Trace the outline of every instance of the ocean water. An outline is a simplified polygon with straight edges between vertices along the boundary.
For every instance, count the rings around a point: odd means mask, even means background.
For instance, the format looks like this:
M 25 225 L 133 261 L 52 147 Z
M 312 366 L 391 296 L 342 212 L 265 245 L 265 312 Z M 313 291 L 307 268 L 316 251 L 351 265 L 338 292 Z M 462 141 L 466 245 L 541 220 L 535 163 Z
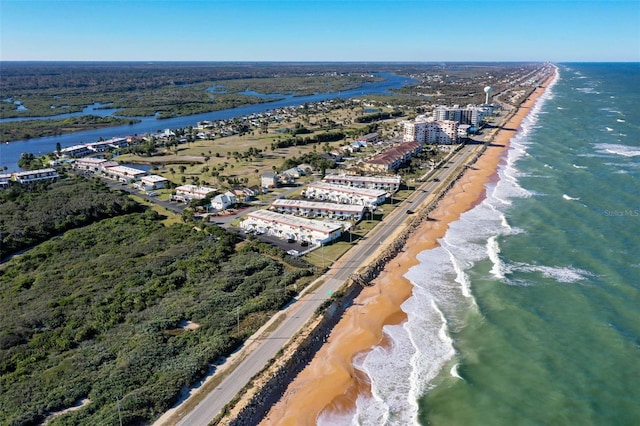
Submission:
M 319 424 L 403 425 L 640 425 L 640 83 L 640 64 L 559 64 L 559 75 L 521 125 L 499 170 L 499 180 L 487 186 L 487 199 L 453 223 L 437 248 L 419 254 L 420 263 L 405 275 L 414 283 L 414 295 L 401 306 L 408 316 L 406 323 L 384 329 L 392 345 L 387 348 L 377 347 L 355 359 L 355 365 L 370 377 L 373 397 L 360 396 L 354 413 L 340 418 L 320 416 Z

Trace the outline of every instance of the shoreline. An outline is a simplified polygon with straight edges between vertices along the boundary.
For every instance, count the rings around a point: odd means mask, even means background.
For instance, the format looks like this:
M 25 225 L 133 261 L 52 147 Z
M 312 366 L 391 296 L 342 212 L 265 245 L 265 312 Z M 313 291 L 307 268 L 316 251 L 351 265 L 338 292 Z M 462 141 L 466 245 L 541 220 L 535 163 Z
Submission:
M 494 180 L 512 137 L 539 97 L 556 75 L 556 71 L 520 105 L 514 115 L 502 125 L 486 150 L 445 195 L 430 215 L 433 220 L 423 222 L 405 244 L 405 250 L 389 262 L 379 276 L 358 296 L 331 333 L 327 341 L 308 365 L 292 382 L 279 402 L 273 406 L 260 425 L 315 425 L 319 414 L 346 414 L 354 410 L 356 398 L 360 394 L 371 395 L 367 377 L 353 366 L 352 358 L 378 345 L 385 345 L 383 326 L 403 323 L 407 318 L 400 305 L 412 295 L 413 285 L 403 276 L 409 269 L 418 263 L 417 256 L 420 252 L 437 247 L 439 238 L 443 237 L 451 223 L 457 220 L 461 214 L 471 209 L 481 202 L 486 196 L 486 184 Z

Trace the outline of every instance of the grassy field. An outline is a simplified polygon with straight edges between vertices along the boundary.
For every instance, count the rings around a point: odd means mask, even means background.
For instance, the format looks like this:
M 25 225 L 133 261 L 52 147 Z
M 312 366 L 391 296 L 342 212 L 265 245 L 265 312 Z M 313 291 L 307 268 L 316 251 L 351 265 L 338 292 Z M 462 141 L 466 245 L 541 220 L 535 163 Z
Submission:
M 260 185 L 260 176 L 264 173 L 280 169 L 286 159 L 314 152 L 322 153 L 327 145 L 332 149 L 354 141 L 354 137 L 347 137 L 342 141 L 294 146 L 272 150 L 272 144 L 287 137 L 283 131 L 296 125 L 305 126 L 313 131 L 303 136 L 310 137 L 326 132 L 317 128 L 318 123 L 323 124 L 330 120 L 336 123 L 351 122 L 357 115 L 362 113 L 363 107 L 355 109 L 346 108 L 314 115 L 309 118 L 300 117 L 290 122 L 269 126 L 268 133 L 253 132 L 242 135 L 236 135 L 220 138 L 196 141 L 180 145 L 174 150 L 161 151 L 159 155 L 148 157 L 126 154 L 118 157 L 118 161 L 128 163 L 155 164 L 159 167 L 154 173 L 164 176 L 176 184 L 183 184 L 183 178 L 187 183 L 197 178 L 200 184 L 219 188 L 222 182 L 213 174 L 218 173 L 226 178 L 246 180 L 245 186 Z M 262 156 L 249 159 L 234 158 L 234 152 L 243 153 L 251 148 L 262 149 Z M 345 133 L 355 132 L 366 127 L 364 124 L 353 123 L 344 128 Z M 382 121 L 382 125 L 389 133 L 399 119 Z

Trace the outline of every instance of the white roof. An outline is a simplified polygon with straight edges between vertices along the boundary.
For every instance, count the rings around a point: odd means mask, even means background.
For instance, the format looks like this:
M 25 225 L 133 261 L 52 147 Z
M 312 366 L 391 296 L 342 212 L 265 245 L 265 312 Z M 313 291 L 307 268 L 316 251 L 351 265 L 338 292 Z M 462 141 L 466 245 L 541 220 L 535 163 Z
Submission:
M 64 152 L 68 152 L 80 150 L 88 150 L 87 146 L 83 144 L 81 145 L 76 145 L 64 148 L 60 151 Z
M 108 167 L 108 171 L 113 172 L 119 174 L 126 174 L 131 176 L 135 176 L 148 173 L 146 171 L 125 166 L 114 166 L 112 167 Z
M 327 234 L 341 229 L 341 225 L 334 223 L 325 222 L 277 213 L 266 210 L 257 210 L 248 214 L 248 217 L 277 223 L 310 230 L 322 232 Z
M 74 161 L 77 163 L 92 164 L 96 165 L 101 164 L 107 162 L 107 160 L 106 159 L 96 158 L 81 158 Z
M 386 183 L 390 183 L 399 184 L 401 180 L 401 177 L 397 175 L 395 176 L 368 176 L 346 175 L 330 175 L 325 175 L 324 180 L 343 180 L 353 182 L 363 182 Z
M 204 186 L 200 187 L 194 185 L 188 184 L 176 187 L 176 191 L 180 192 L 195 193 L 202 193 L 206 195 L 206 194 L 216 191 L 216 189 L 215 188 L 205 187 Z
M 387 192 L 383 190 L 368 189 L 362 188 L 356 188 L 342 185 L 338 185 L 322 182 L 313 182 L 308 185 L 309 188 L 313 188 L 333 192 L 337 192 L 362 196 L 373 197 L 373 198 L 386 197 Z
M 272 206 L 281 207 L 294 207 L 306 209 L 327 210 L 334 211 L 353 212 L 357 212 L 361 213 L 365 210 L 365 206 L 361 205 L 317 202 L 302 200 L 276 199 L 272 204 Z
M 168 179 L 164 177 L 157 175 L 148 175 L 150 176 L 145 176 L 140 179 L 147 182 L 151 182 L 155 183 L 168 181 Z
M 46 168 L 44 169 L 32 170 L 28 171 L 16 172 L 15 171 L 14 176 L 18 177 L 35 175 L 37 174 L 52 173 L 56 173 L 56 169 L 52 168 Z

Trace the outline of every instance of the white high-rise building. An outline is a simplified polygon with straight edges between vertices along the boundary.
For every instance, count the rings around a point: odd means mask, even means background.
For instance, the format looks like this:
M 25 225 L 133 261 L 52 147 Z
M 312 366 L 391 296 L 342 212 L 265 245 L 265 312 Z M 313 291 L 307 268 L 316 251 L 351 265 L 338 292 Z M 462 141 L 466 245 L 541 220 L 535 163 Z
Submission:
M 459 122 L 461 124 L 468 124 L 472 126 L 479 127 L 485 115 L 491 114 L 491 108 L 487 106 L 479 106 L 469 105 L 466 107 L 462 108 L 455 104 L 453 107 L 441 106 L 434 108 L 433 115 L 434 121 L 441 121 L 450 120 Z
M 420 143 L 441 144 L 452 144 L 457 142 L 458 134 L 458 121 L 450 120 L 436 120 L 422 116 L 418 116 L 415 121 L 404 122 L 404 128 L 403 141 L 408 142 L 415 141 Z

